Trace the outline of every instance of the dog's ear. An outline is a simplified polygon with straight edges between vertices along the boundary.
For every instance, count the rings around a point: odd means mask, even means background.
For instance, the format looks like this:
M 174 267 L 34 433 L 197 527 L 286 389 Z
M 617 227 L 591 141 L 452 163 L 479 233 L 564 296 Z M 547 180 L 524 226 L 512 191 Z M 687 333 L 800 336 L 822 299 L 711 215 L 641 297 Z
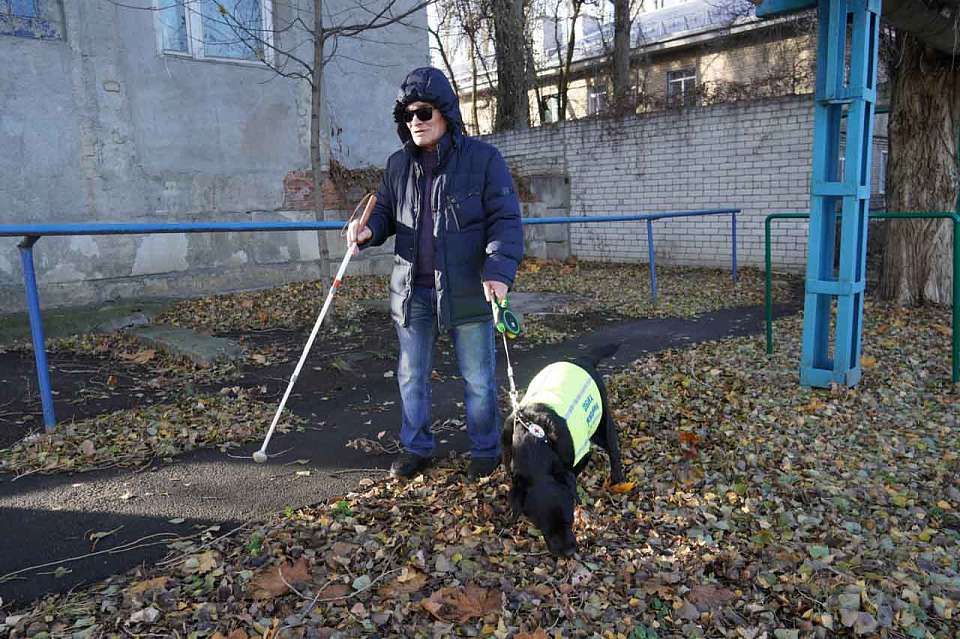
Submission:
M 564 485 L 576 495 L 579 503 L 579 495 L 577 494 L 576 479 L 575 475 L 564 465 L 562 461 L 558 459 L 554 459 L 551 466 L 551 473 L 556 481 Z
M 508 473 L 512 472 L 511 463 L 512 465 L 512 456 L 513 436 L 516 414 L 514 411 L 504 422 L 500 440 L 501 450 L 501 458 L 503 466 Z
M 522 515 L 523 511 L 523 504 L 525 500 L 527 491 L 527 483 L 525 478 L 521 475 L 517 474 L 512 475 L 511 487 L 509 495 L 510 504 L 514 521 Z

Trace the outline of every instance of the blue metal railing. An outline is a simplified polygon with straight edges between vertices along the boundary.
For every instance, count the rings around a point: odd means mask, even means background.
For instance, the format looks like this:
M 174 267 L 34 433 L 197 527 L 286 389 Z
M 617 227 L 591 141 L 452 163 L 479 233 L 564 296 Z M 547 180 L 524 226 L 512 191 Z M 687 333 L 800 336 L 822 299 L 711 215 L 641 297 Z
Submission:
M 672 211 L 647 214 L 627 215 L 605 215 L 568 217 L 564 216 L 529 218 L 522 220 L 525 225 L 571 223 L 587 223 L 633 221 L 645 221 L 646 225 L 648 245 L 648 260 L 650 275 L 652 300 L 656 303 L 657 292 L 654 240 L 653 235 L 653 221 L 664 219 L 716 215 L 731 215 L 731 256 L 732 278 L 735 282 L 737 278 L 737 243 L 736 216 L 742 209 L 728 208 L 725 209 L 711 209 L 691 211 Z
M 147 224 L 137 223 L 0 225 L 0 237 L 23 237 L 18 246 L 21 259 L 30 325 L 45 427 L 48 432 L 53 430 L 56 423 L 45 347 L 45 343 L 33 255 L 33 247 L 40 238 L 46 236 L 119 235 L 237 232 L 343 230 L 345 221 L 316 221 L 312 222 L 239 222 Z M 732 279 L 737 280 L 736 215 L 741 209 L 732 209 L 662 212 L 638 215 L 622 215 L 524 218 L 523 225 L 615 222 L 620 221 L 646 221 L 652 299 L 656 303 L 656 269 L 652 223 L 658 219 L 727 214 L 731 215 Z

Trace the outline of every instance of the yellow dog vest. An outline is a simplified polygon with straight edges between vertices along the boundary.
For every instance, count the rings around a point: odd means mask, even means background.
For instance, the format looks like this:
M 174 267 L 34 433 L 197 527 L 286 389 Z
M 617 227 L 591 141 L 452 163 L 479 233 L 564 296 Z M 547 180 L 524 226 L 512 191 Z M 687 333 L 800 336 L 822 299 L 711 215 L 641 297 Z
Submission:
M 521 407 L 536 403 L 545 405 L 565 419 L 573 441 L 574 451 L 574 465 L 580 462 L 590 449 L 590 438 L 596 430 L 602 416 L 602 402 L 599 387 L 586 370 L 570 362 L 556 362 L 546 367 L 538 373 L 530 383 L 524 396 L 520 403 Z

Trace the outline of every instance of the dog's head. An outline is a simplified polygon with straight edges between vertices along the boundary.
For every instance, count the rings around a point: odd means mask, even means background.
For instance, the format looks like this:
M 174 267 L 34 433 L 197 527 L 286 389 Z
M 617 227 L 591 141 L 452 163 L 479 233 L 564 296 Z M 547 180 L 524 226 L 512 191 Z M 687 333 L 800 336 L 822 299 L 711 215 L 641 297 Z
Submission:
M 563 462 L 563 447 L 570 447 L 560 435 L 561 418 L 552 411 L 526 408 L 521 411 L 520 418 L 512 416 L 514 432 L 512 468 L 511 504 L 515 515 L 524 514 L 543 534 L 550 552 L 557 556 L 570 556 L 576 551 L 577 543 L 572 529 L 575 508 L 578 501 L 575 476 L 568 463 Z M 545 436 L 540 438 L 529 431 L 523 424 L 541 427 Z
M 573 530 L 574 512 L 577 500 L 575 480 L 573 472 L 557 470 L 546 475 L 540 475 L 520 479 L 524 486 L 522 504 L 522 511 L 543 534 L 549 551 L 556 556 L 571 556 L 576 552 L 577 542 Z

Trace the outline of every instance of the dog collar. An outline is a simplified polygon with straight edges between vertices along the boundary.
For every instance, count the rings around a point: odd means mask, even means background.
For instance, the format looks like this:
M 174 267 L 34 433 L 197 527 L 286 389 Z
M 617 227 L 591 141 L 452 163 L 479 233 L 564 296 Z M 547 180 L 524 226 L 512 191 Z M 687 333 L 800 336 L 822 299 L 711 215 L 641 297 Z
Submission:
M 518 419 L 521 425 L 533 436 L 538 439 L 545 440 L 546 438 L 546 433 L 542 427 L 536 424 L 529 424 L 524 420 Z

